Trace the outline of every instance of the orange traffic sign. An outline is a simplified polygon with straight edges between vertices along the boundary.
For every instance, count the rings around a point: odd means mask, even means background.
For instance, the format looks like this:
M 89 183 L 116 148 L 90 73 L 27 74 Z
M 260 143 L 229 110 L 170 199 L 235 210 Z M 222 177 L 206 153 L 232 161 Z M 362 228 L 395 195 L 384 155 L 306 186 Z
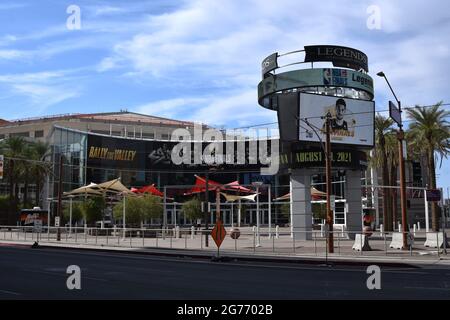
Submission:
M 226 231 L 221 220 L 217 220 L 216 224 L 211 233 L 211 235 L 215 242 L 218 248 L 220 247 L 226 235 Z

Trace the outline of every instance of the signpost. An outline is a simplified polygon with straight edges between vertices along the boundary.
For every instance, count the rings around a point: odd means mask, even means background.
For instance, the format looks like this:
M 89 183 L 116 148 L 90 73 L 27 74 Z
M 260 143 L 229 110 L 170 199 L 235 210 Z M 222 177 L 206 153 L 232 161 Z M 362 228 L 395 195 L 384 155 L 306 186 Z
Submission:
M 0 180 L 3 179 L 4 163 L 4 156 L 2 155 L 0 155 Z
M 440 202 L 441 200 L 441 191 L 438 189 L 430 189 L 426 190 L 426 200 L 430 202 Z
M 226 231 L 221 220 L 217 220 L 216 223 L 216 224 L 211 233 L 211 235 L 217 246 L 218 250 L 218 258 L 219 256 L 219 249 L 226 235 Z
M 402 125 L 401 114 L 399 108 L 391 101 L 389 101 L 389 115 L 391 119 L 397 123 L 400 128 Z

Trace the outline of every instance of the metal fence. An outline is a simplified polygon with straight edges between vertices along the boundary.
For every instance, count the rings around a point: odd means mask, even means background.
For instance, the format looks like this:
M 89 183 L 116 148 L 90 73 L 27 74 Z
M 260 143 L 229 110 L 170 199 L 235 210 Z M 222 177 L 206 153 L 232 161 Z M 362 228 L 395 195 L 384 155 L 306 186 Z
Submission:
M 425 259 L 437 259 L 447 251 L 444 233 L 424 232 L 408 233 L 408 248 L 401 250 L 402 242 L 402 233 L 394 232 L 375 232 L 371 236 L 342 230 L 333 232 L 334 252 L 330 253 L 328 249 L 328 233 L 324 231 L 297 231 L 293 232 L 289 229 L 276 227 L 270 230 L 266 228 L 259 229 L 255 228 L 239 228 L 239 235 L 229 230 L 220 248 L 221 253 L 232 252 L 250 254 L 320 256 L 338 256 L 398 258 L 415 256 Z M 143 249 L 150 249 L 154 248 L 171 249 L 208 250 L 216 252 L 217 247 L 210 235 L 212 230 L 204 230 L 193 228 L 171 228 L 159 229 L 137 228 L 97 228 L 85 227 L 59 228 L 59 241 L 57 227 L 44 227 L 40 230 L 33 227 L 0 226 L 0 241 L 9 242 L 52 244 L 59 244 L 79 247 L 88 246 L 117 247 Z M 205 236 L 209 237 L 209 246 L 205 246 Z

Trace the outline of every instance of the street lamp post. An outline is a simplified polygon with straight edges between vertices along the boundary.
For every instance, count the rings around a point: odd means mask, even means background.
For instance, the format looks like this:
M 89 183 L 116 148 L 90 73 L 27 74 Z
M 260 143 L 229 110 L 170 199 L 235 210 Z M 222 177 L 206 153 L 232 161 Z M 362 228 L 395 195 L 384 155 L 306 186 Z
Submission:
M 256 181 L 251 184 L 256 188 L 257 198 L 257 203 L 256 216 L 257 220 L 256 235 L 257 241 L 256 246 L 259 247 L 261 246 L 260 241 L 260 221 L 259 194 L 259 188 L 261 187 L 262 183 L 263 182 L 257 181 Z
M 399 113 L 400 117 L 398 125 L 399 129 L 397 133 L 398 145 L 400 173 L 400 186 L 401 206 L 402 220 L 403 248 L 404 250 L 408 249 L 407 236 L 408 231 L 407 216 L 407 208 L 406 191 L 405 172 L 405 168 L 403 152 L 403 146 L 404 134 L 403 127 L 401 119 L 401 114 L 402 112 L 401 107 L 401 103 L 397 97 L 384 72 L 380 72 L 376 75 L 385 79 L 390 89 L 396 100 L 398 105 Z

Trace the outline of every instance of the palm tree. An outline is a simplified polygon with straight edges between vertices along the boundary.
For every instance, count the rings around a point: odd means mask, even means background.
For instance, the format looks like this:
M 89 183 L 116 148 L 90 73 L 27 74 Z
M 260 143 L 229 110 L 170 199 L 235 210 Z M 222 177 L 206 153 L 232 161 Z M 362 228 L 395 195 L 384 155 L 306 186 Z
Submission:
M 371 165 L 381 169 L 382 173 L 382 184 L 385 186 L 389 185 L 389 180 L 388 159 L 386 147 L 386 136 L 392 132 L 392 127 L 393 121 L 378 114 L 375 118 L 375 135 L 376 143 L 373 156 L 371 160 Z M 384 229 L 387 231 L 392 231 L 392 219 L 391 210 L 392 208 L 390 204 L 389 190 L 383 189 L 383 219 Z
M 435 160 L 440 158 L 442 165 L 442 159 L 447 157 L 450 150 L 450 146 L 449 142 L 450 136 L 449 122 L 445 119 L 450 115 L 450 111 L 446 111 L 441 108 L 442 101 L 430 107 L 423 107 L 417 106 L 412 109 L 407 110 L 408 117 L 413 121 L 409 128 L 409 134 L 412 140 L 411 143 L 417 150 L 424 150 L 426 159 L 428 166 L 428 186 L 432 189 L 436 189 L 436 176 L 435 172 L 436 168 Z M 432 227 L 433 231 L 439 231 L 439 214 L 437 205 L 434 201 L 432 204 Z
M 3 144 L 2 147 L 6 157 L 9 158 L 7 171 L 9 186 L 9 203 L 8 218 L 8 223 L 10 223 L 13 212 L 17 209 L 18 201 L 18 181 L 20 174 L 20 158 L 22 158 L 26 146 L 26 142 L 23 137 L 10 137 L 2 141 Z
M 392 132 L 385 135 L 385 147 L 387 159 L 389 180 L 389 186 L 397 186 L 397 171 L 399 163 L 398 146 L 398 141 L 396 133 Z M 397 217 L 397 197 L 398 193 L 396 187 L 385 191 L 389 196 L 389 203 L 392 209 L 391 214 L 391 220 L 392 228 L 394 228 Z
M 49 150 L 49 144 L 42 142 L 36 142 L 32 144 L 33 157 L 32 155 L 32 159 L 36 161 L 32 165 L 32 169 L 31 169 L 36 189 L 36 193 L 35 204 L 36 206 L 40 206 L 40 191 L 41 191 L 46 177 L 49 173 L 51 169 L 50 164 L 44 162 L 44 159 L 47 154 Z

